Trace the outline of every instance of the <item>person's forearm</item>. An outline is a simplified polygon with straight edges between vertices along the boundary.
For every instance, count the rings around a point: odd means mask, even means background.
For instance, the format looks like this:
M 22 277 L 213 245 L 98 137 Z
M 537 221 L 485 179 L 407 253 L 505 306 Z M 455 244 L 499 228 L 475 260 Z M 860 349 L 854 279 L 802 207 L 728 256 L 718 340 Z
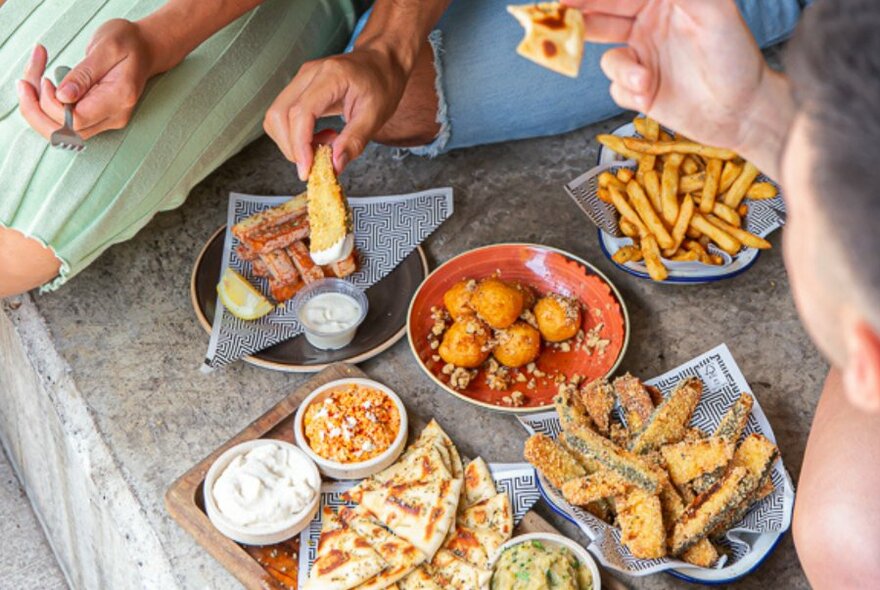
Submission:
M 781 161 L 789 130 L 796 113 L 796 107 L 787 76 L 766 67 L 758 92 L 746 110 L 741 145 L 736 146 L 737 151 L 756 166 L 765 174 L 779 182 Z
M 355 48 L 379 51 L 388 55 L 408 76 L 414 66 L 416 59 L 424 44 L 428 35 L 445 11 L 452 0 L 377 0 L 370 17 L 363 31 L 355 43 Z
M 174 67 L 205 40 L 224 27 L 263 2 L 263 0 L 169 0 L 166 4 L 146 17 L 138 21 L 153 50 L 153 74 L 162 73 Z

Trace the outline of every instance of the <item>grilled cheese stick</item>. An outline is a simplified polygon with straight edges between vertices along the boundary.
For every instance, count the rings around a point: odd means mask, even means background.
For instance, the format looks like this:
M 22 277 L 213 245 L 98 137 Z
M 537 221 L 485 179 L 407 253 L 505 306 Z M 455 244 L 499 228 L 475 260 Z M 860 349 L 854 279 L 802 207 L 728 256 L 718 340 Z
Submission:
M 663 523 L 660 501 L 657 495 L 649 494 L 639 490 L 635 490 L 624 496 L 615 499 L 618 523 L 620 524 L 622 541 L 634 556 L 641 559 L 654 559 L 664 557 L 666 553 L 666 534 Z
M 752 396 L 744 392 L 730 407 L 715 430 L 713 436 L 728 440 L 734 444 L 738 442 L 747 424 L 754 402 Z M 723 472 L 707 473 L 694 480 L 691 485 L 695 493 L 702 493 L 706 491 L 719 480 Z
M 614 392 L 610 384 L 605 379 L 598 379 L 588 383 L 581 388 L 580 397 L 583 405 L 599 431 L 599 432 L 608 435 L 610 426 L 610 414 L 614 405 Z
M 601 464 L 604 468 L 612 471 L 625 481 L 650 493 L 656 492 L 659 486 L 659 482 L 655 473 L 637 456 L 615 445 L 610 441 L 590 430 L 581 428 L 577 433 L 564 432 L 560 435 L 570 447 L 582 454 L 587 458 Z
M 558 393 L 553 399 L 554 405 L 557 411 L 563 430 L 568 431 L 576 431 L 582 428 L 593 429 L 593 423 L 583 403 L 578 395 L 577 388 L 572 385 L 564 383 L 560 385 Z
M 596 501 L 626 494 L 631 487 L 623 480 L 606 470 L 597 472 L 590 475 L 570 480 L 560 487 L 564 497 L 571 505 L 584 506 Z
M 644 424 L 650 417 L 654 410 L 654 405 L 649 392 L 642 382 L 637 378 L 628 373 L 614 380 L 613 386 L 619 402 L 624 410 L 628 429 L 632 432 L 636 432 L 642 428 Z
M 734 452 L 734 443 L 720 438 L 715 437 L 703 440 L 682 442 L 662 447 L 661 451 L 671 479 L 678 486 L 682 486 L 687 483 L 706 473 L 710 473 L 720 468 L 724 468 L 732 459 Z

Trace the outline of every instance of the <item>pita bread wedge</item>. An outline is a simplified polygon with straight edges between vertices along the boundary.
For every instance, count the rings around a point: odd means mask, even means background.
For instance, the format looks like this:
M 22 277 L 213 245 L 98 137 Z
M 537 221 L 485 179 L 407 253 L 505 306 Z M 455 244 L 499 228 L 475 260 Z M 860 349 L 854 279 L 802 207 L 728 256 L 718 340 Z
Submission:
M 464 470 L 464 507 L 466 508 L 495 496 L 497 493 L 494 480 L 488 466 L 482 458 L 478 457 L 470 462 Z
M 443 587 L 438 584 L 434 579 L 430 566 L 426 564 L 419 567 L 413 572 L 401 581 L 399 585 L 400 590 L 443 590 Z
M 490 529 L 495 531 L 506 539 L 511 537 L 513 529 L 513 515 L 508 493 L 502 493 L 469 508 L 459 515 L 458 522 L 466 527 L 473 529 Z
M 525 36 L 516 49 L 519 55 L 553 71 L 574 78 L 578 76 L 584 50 L 584 23 L 582 14 L 578 10 L 564 6 L 557 2 L 507 6 L 508 12 L 516 18 L 525 30 Z
M 422 432 L 417 440 L 414 444 L 417 446 L 431 439 L 441 442 L 444 447 L 449 451 L 451 466 L 451 471 L 453 478 L 458 479 L 463 478 L 463 464 L 459 453 L 454 443 L 436 421 L 432 419 Z
M 340 518 L 359 535 L 364 538 L 379 555 L 385 560 L 388 565 L 382 572 L 358 586 L 358 590 L 378 590 L 386 588 L 400 580 L 426 560 L 427 556 L 407 541 L 391 533 L 374 520 L 366 509 L 360 506 L 355 508 L 345 508 L 340 513 Z
M 412 482 L 366 491 L 361 495 L 361 505 L 368 510 L 396 535 L 408 541 L 430 558 L 437 552 L 454 522 L 462 481 L 457 479 L 427 482 Z
M 457 557 L 450 550 L 440 549 L 431 564 L 434 572 L 434 579 L 444 590 L 476 590 L 484 587 L 491 577 L 491 570 L 475 566 Z
M 324 507 L 322 514 L 322 530 L 318 546 L 317 557 L 312 567 L 308 580 L 302 590 L 349 590 L 369 580 L 387 567 L 385 560 L 359 535 L 339 518 L 331 507 Z
M 450 551 L 458 557 L 477 567 L 488 568 L 490 559 L 496 551 L 507 539 L 495 530 L 487 528 L 481 529 L 472 529 L 458 523 L 452 530 L 444 543 L 443 548 Z
M 411 482 L 423 482 L 453 479 L 440 449 L 446 450 L 442 445 L 430 442 L 422 446 L 412 448 L 412 452 L 408 452 L 401 460 L 376 475 L 371 479 L 365 480 L 345 493 L 344 497 L 348 500 L 360 503 L 363 493 L 370 490 L 376 490 L 386 485 L 394 485 Z

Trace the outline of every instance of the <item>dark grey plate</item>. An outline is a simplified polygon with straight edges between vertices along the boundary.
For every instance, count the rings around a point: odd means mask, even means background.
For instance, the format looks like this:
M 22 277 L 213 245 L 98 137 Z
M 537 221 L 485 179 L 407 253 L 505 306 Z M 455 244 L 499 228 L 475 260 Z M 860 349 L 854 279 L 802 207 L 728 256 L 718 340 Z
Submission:
M 369 311 L 353 342 L 345 348 L 333 351 L 325 351 L 314 348 L 301 336 L 285 341 L 245 358 L 246 362 L 265 368 L 290 372 L 316 372 L 335 362 L 359 363 L 379 354 L 401 339 L 406 334 L 406 318 L 410 300 L 428 273 L 428 264 L 423 250 L 419 246 L 387 276 L 366 291 L 369 302 Z M 191 300 L 198 319 L 205 330 L 210 334 L 211 322 L 208 318 L 214 318 L 217 296 L 216 287 L 219 282 L 225 232 L 226 227 L 222 226 L 213 234 L 195 262 L 191 280 Z

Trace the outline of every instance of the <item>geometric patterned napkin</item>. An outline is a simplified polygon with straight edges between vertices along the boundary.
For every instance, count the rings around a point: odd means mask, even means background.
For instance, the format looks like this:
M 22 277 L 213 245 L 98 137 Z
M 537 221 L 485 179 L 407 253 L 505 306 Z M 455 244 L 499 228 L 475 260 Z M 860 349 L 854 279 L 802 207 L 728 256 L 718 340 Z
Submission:
M 386 276 L 453 213 L 453 190 L 446 187 L 403 195 L 348 199 L 354 216 L 356 249 L 360 252 L 358 272 L 346 279 L 359 288 L 365 290 Z M 290 305 L 280 306 L 268 315 L 253 321 L 242 321 L 230 315 L 218 300 L 208 349 L 202 370 L 208 372 L 300 334 L 303 330 Z M 260 288 L 263 293 L 268 292 L 265 281 L 254 276 L 249 262 L 240 259 L 234 251 L 240 242 L 231 233 L 231 226 L 255 213 L 283 203 L 292 197 L 264 197 L 232 193 L 229 205 L 221 274 L 230 266 Z
M 744 392 L 752 392 L 726 345 L 722 345 L 646 383 L 657 387 L 667 396 L 682 378 L 694 376 L 699 377 L 704 383 L 703 393 L 690 424 L 706 432 L 712 432 L 732 403 Z M 775 488 L 773 493 L 755 505 L 743 519 L 726 534 L 721 544 L 729 555 L 715 566 L 721 576 L 727 568 L 745 559 L 757 560 L 761 558 L 752 551 L 762 535 L 777 535 L 787 530 L 791 522 L 795 490 L 781 459 L 775 463 L 771 476 Z M 559 491 L 539 476 L 538 480 L 543 497 L 558 512 L 577 525 L 592 542 L 588 548 L 605 566 L 630 575 L 642 576 L 669 569 L 694 567 L 679 560 L 668 558 L 649 560 L 635 558 L 622 543 L 619 530 L 605 523 L 586 511 L 568 504 Z M 555 439 L 561 428 L 556 411 L 519 417 L 520 422 L 531 434 L 541 432 Z M 756 398 L 745 430 L 745 434 L 760 433 L 775 443 L 775 435 Z

